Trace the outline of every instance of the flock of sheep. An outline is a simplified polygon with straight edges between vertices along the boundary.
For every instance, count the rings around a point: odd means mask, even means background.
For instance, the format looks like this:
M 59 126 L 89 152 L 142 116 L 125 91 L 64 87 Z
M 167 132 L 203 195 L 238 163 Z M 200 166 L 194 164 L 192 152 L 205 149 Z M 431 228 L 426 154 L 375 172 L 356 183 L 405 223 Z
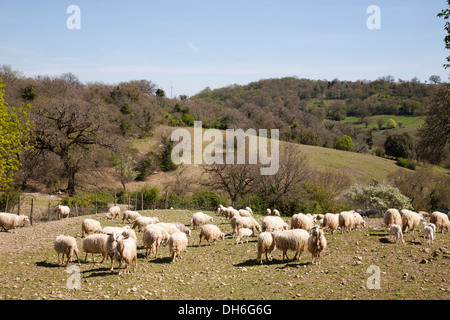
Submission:
M 339 229 L 344 233 L 359 227 L 366 227 L 366 222 L 357 211 L 346 211 L 335 214 L 331 213 L 314 215 L 301 213 L 293 215 L 290 221 L 290 227 L 280 216 L 279 211 L 267 209 L 267 214 L 259 222 L 255 219 L 251 208 L 237 209 L 220 205 L 216 214 L 225 218 L 231 223 L 232 237 L 236 237 L 236 245 L 253 236 L 257 236 L 257 262 L 261 264 L 265 254 L 266 261 L 271 260 L 271 254 L 276 248 L 282 252 L 283 261 L 289 260 L 288 251 L 296 252 L 294 258 L 299 260 L 302 253 L 309 251 L 312 256 L 312 264 L 320 263 L 320 253 L 328 247 L 324 233 L 328 231 L 332 233 Z M 125 263 L 124 273 L 128 273 L 131 265 L 136 272 L 137 266 L 137 238 L 135 228 L 142 232 L 142 241 L 146 259 L 150 253 L 156 257 L 161 246 L 168 246 L 172 263 L 179 259 L 187 247 L 191 229 L 181 222 L 160 222 L 158 217 L 148 217 L 134 211 L 127 210 L 122 215 L 122 223 L 132 223 L 132 226 L 126 225 L 122 227 L 102 227 L 99 221 L 92 219 L 85 219 L 81 225 L 82 244 L 86 262 L 88 254 L 100 253 L 103 258 L 101 263 L 110 258 L 110 270 L 114 271 L 114 261 L 118 262 L 118 267 Z M 450 226 L 449 214 L 436 211 L 429 215 L 423 211 L 418 213 L 408 210 L 387 209 L 383 218 L 385 226 L 396 242 L 404 243 L 403 234 L 423 224 L 423 237 L 432 245 L 437 230 L 448 230 Z M 220 239 L 224 240 L 226 236 L 214 222 L 213 217 L 201 212 L 195 212 L 190 220 L 190 226 L 195 229 L 200 226 L 199 245 L 206 240 L 210 245 Z M 62 263 L 67 258 L 65 265 L 72 261 L 74 254 L 80 260 L 76 239 L 71 236 L 59 235 L 54 242 L 54 248 L 58 256 L 58 264 L 60 264 L 60 254 L 62 254 Z M 12 229 L 29 220 L 26 216 L 6 213 L 0 213 L 0 225 L 5 231 Z M 113 205 L 106 214 L 107 219 L 120 219 L 121 208 Z M 64 206 L 58 206 L 59 217 L 68 217 L 70 209 Z M 424 221 L 424 217 L 429 217 L 429 222 Z

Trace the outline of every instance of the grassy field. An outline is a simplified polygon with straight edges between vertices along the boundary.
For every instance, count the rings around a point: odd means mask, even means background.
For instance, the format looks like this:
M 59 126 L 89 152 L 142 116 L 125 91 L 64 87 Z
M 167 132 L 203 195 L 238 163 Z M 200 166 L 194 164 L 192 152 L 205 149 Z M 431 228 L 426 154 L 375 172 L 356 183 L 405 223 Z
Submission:
M 199 229 L 192 230 L 187 251 L 180 262 L 170 263 L 168 248 L 162 248 L 160 256 L 144 258 L 142 244 L 142 233 L 138 232 L 138 268 L 136 273 L 120 276 L 116 267 L 114 272 L 109 272 L 109 263 L 100 264 L 92 262 L 90 254 L 87 263 L 82 262 L 79 266 L 80 273 L 67 273 L 68 269 L 57 264 L 57 257 L 53 247 L 54 238 L 62 233 L 76 237 L 80 251 L 80 258 L 84 260 L 80 227 L 82 220 L 88 217 L 98 219 L 103 225 L 124 225 L 119 221 L 106 220 L 102 214 L 37 224 L 18 229 L 13 233 L 0 232 L 0 299 L 35 299 L 56 300 L 61 299 L 102 300 L 121 299 L 142 300 L 196 300 L 248 299 L 267 300 L 341 300 L 345 299 L 430 300 L 450 299 L 449 257 L 450 232 L 438 233 L 435 241 L 431 246 L 424 243 L 419 230 L 407 233 L 404 244 L 393 243 L 382 224 L 381 218 L 367 219 L 367 228 L 344 233 L 327 234 L 328 248 L 322 253 L 321 265 L 312 265 L 310 253 L 302 254 L 300 261 L 281 261 L 281 251 L 274 250 L 273 261 L 256 264 L 256 236 L 247 243 L 236 245 L 235 238 L 230 237 L 231 229 L 229 222 L 222 217 L 214 216 L 214 221 L 227 235 L 224 242 L 218 241 L 216 245 L 198 244 Z M 187 224 L 193 212 L 184 210 L 143 211 L 143 215 L 158 216 L 161 221 L 177 221 Z M 380 289 L 369 289 L 368 282 L 373 273 L 367 273 L 369 266 L 378 266 L 380 273 Z M 80 275 L 80 289 L 69 289 L 67 285 L 68 279 Z M 96 255 L 95 260 L 99 262 L 101 257 Z

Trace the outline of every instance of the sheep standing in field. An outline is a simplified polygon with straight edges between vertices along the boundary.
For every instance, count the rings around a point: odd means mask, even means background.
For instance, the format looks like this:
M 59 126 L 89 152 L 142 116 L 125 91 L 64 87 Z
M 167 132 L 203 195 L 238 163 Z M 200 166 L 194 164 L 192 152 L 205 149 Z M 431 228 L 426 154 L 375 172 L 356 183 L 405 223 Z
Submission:
M 403 209 L 401 210 L 402 222 L 402 230 L 405 234 L 408 230 L 412 230 L 411 231 L 420 224 L 423 219 L 423 216 L 415 212 L 409 210 Z
M 253 216 L 253 212 L 251 208 L 247 206 L 245 209 L 245 210 L 249 211 Z
M 391 208 L 386 211 L 383 218 L 384 223 L 386 227 L 386 228 L 390 229 L 391 225 L 395 224 L 398 225 L 402 225 L 402 218 L 398 210 L 397 209 L 393 209 Z
M 124 230 L 131 228 L 127 225 L 122 227 L 117 227 L 109 226 L 102 228 L 101 233 L 107 234 L 114 233 L 122 234 Z
M 290 229 L 292 230 L 278 231 L 272 232 L 273 237 L 275 242 L 275 247 L 283 252 L 283 262 L 285 259 L 289 260 L 287 253 L 288 249 L 295 252 L 294 260 L 300 260 L 301 253 L 308 251 L 308 244 L 309 234 L 307 230 L 301 229 Z
M 227 217 L 230 221 L 233 217 L 239 217 L 241 216 L 238 210 L 229 207 L 228 209 L 227 207 Z
M 148 225 L 145 229 L 143 236 L 143 245 L 146 249 L 145 257 L 147 257 L 149 249 L 150 248 L 152 254 L 156 257 L 160 246 L 166 244 L 170 236 L 166 229 L 160 226 L 154 225 Z
M 141 232 L 147 225 L 151 224 L 155 224 L 159 222 L 159 218 L 155 217 L 151 217 L 142 216 L 135 218 L 133 225 L 132 224 L 132 229 L 136 228 L 137 227 Z
M 190 221 L 190 225 L 195 227 L 194 228 L 195 230 L 197 226 L 201 226 L 210 222 L 213 222 L 213 218 L 210 216 L 201 212 L 198 212 L 194 213 L 191 220 Z
M 100 234 L 92 234 L 87 236 L 83 241 L 83 252 L 85 252 L 85 257 L 84 261 L 86 262 L 88 253 L 92 253 L 92 259 L 94 262 L 94 253 L 101 253 L 101 254 L 103 258 L 101 262 L 99 263 L 103 263 L 107 258 L 106 244 L 109 236 L 107 234 L 103 234 L 99 233 Z
M 354 211 L 344 211 L 339 214 L 339 226 L 343 234 L 345 231 L 349 232 L 354 228 L 356 223 Z
M 131 221 L 135 221 L 138 217 L 141 217 L 141 213 L 140 215 L 138 212 L 130 210 L 126 210 L 123 214 L 122 218 L 122 222 L 123 224 L 126 219 L 129 224 Z
M 428 226 L 432 228 L 435 236 L 436 234 L 436 225 L 433 223 L 422 222 L 423 227 Z
M 261 264 L 262 264 L 262 257 L 264 253 L 266 257 L 266 261 L 272 260 L 271 259 L 271 254 L 275 248 L 275 243 L 272 232 L 263 232 L 258 235 L 257 242 L 257 262 Z
M 270 216 L 271 214 L 272 213 L 270 208 L 267 208 L 266 211 L 266 215 Z
M 400 225 L 392 224 L 389 230 L 389 234 L 394 236 L 394 241 L 397 242 L 400 240 L 401 243 L 403 243 L 405 242 L 403 237 L 402 228 Z
M 273 210 L 273 215 L 276 216 L 280 217 L 280 212 L 276 209 Z
M 115 217 L 120 218 L 121 208 L 118 206 L 113 206 L 109 208 L 107 213 L 106 214 L 106 218 L 114 219 L 117 218 Z
M 62 258 L 61 262 L 64 262 L 64 255 L 68 256 L 67 257 L 67 260 L 65 266 L 67 266 L 69 262 L 72 262 L 74 252 L 76 256 L 78 261 L 78 264 L 80 264 L 79 255 L 79 251 L 77 245 L 76 239 L 74 237 L 62 235 L 59 235 L 55 240 L 54 244 L 54 248 L 57 253 L 58 257 L 58 264 L 60 264 L 60 254 L 62 254 Z
M 426 238 L 429 245 L 432 244 L 433 244 L 434 236 L 434 229 L 429 225 L 424 225 L 423 232 L 424 239 Z
M 246 237 L 246 243 L 248 243 L 248 238 L 253 235 L 253 231 L 251 229 L 247 228 L 240 228 L 238 232 L 237 241 L 236 239 L 236 244 L 243 243 L 243 238 Z
M 240 216 L 243 217 L 251 217 L 254 215 L 251 212 L 245 209 L 239 209 L 238 211 Z
M 306 215 L 302 213 L 297 213 L 299 214 L 294 214 L 291 219 L 291 229 L 302 229 L 308 231 L 314 226 L 314 222 L 312 216 L 308 214 Z
M 232 226 L 233 232 L 233 236 L 235 236 L 240 228 L 247 228 L 251 229 L 254 233 L 259 232 L 261 232 L 261 227 L 259 223 L 252 217 L 235 217 L 230 221 Z
M 215 244 L 216 244 L 216 240 L 220 238 L 220 239 L 224 240 L 225 238 L 225 234 L 215 225 L 211 224 L 207 224 L 202 226 L 199 237 L 199 247 L 203 240 L 207 240 L 208 244 L 211 245 L 211 240 Z
M 430 223 L 431 223 L 435 224 L 436 228 L 436 232 L 437 231 L 440 229 L 442 233 L 444 230 L 444 229 L 448 231 L 450 227 L 450 221 L 448 215 L 444 213 L 437 211 L 435 211 L 431 214 L 430 219 Z
M 169 234 L 170 235 L 177 232 L 181 232 L 181 230 L 172 223 L 168 223 L 160 222 L 155 225 L 165 228 Z
M 170 223 L 172 224 L 176 227 L 182 232 L 186 233 L 189 237 L 191 234 L 191 230 L 185 225 L 179 222 L 174 222 Z
M 57 208 L 58 219 L 67 218 L 65 219 L 69 218 L 70 212 L 70 208 L 68 206 L 62 205 L 58 205 Z
M 169 238 L 168 242 L 169 248 L 169 252 L 170 250 L 172 260 L 171 261 L 173 264 L 179 257 L 181 260 L 181 255 L 186 249 L 188 244 L 188 240 L 186 234 L 183 232 L 174 232 Z
M 360 214 L 360 213 L 353 211 L 354 217 L 354 228 L 356 229 L 359 227 L 357 226 L 362 226 L 364 228 L 366 227 L 366 223 L 363 218 Z
M 332 235 L 336 229 L 337 230 L 339 227 L 339 214 L 327 213 L 323 217 L 321 225 L 324 230 L 327 229 L 328 229 L 331 231 Z
M 261 224 L 262 230 L 262 232 L 270 232 L 278 230 L 286 230 L 289 228 L 286 222 L 281 218 L 277 216 L 268 216 L 264 217 Z
M 95 233 L 103 231 L 102 230 L 102 228 L 100 222 L 96 220 L 87 218 L 83 221 L 81 227 L 82 232 L 82 236 L 83 238 L 87 235 L 91 233 Z
M 323 229 L 317 226 L 314 226 L 311 230 L 311 234 L 308 240 L 308 249 L 309 251 L 312 255 L 312 263 L 315 264 L 320 264 L 320 255 L 323 250 L 327 247 L 327 243 L 326 239 L 324 235 Z
M 135 240 L 131 237 L 120 235 L 114 234 L 114 238 L 116 245 L 114 252 L 114 257 L 111 262 L 111 267 L 110 271 L 113 271 L 113 265 L 114 261 L 119 261 L 119 267 L 120 269 L 122 260 L 125 262 L 125 268 L 123 273 L 128 273 L 128 269 L 131 264 L 134 268 L 135 273 L 137 269 L 137 245 Z
M 30 222 L 30 221 L 28 217 L 24 215 L 19 215 L 8 213 L 1 212 L 0 215 L 0 225 L 3 229 L 6 233 L 7 232 L 11 229 L 13 230 L 17 227 L 25 223 L 26 222 Z

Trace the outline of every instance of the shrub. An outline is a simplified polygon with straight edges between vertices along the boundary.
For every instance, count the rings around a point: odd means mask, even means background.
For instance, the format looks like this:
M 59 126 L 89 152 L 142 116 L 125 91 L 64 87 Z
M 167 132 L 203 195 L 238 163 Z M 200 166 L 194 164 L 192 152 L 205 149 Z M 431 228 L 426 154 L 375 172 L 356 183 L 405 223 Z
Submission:
M 414 142 L 411 136 L 407 132 L 402 134 L 395 134 L 389 135 L 386 139 L 384 143 L 384 147 L 386 154 L 397 158 L 400 157 L 408 159 L 412 157 L 414 149 Z
M 346 151 L 350 151 L 353 147 L 354 145 L 352 140 L 350 136 L 346 135 L 344 135 L 344 136 L 337 140 L 336 141 L 334 144 L 334 148 L 340 150 Z
M 399 157 L 396 164 L 402 167 L 407 168 L 413 170 L 415 170 L 415 165 L 413 161 L 400 157 Z
M 228 203 L 228 198 L 219 195 L 214 191 L 203 189 L 199 189 L 191 196 L 191 201 L 194 207 L 197 208 L 202 209 L 200 208 L 214 210 L 218 208 L 220 203 L 221 204 Z

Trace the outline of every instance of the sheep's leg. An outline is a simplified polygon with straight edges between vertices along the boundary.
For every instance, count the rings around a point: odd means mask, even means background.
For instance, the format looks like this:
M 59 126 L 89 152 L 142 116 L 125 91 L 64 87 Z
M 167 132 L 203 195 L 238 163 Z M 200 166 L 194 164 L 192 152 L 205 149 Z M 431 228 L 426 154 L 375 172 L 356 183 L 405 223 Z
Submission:
M 86 263 L 87 261 L 87 257 L 88 253 L 86 251 L 85 256 L 84 262 Z

